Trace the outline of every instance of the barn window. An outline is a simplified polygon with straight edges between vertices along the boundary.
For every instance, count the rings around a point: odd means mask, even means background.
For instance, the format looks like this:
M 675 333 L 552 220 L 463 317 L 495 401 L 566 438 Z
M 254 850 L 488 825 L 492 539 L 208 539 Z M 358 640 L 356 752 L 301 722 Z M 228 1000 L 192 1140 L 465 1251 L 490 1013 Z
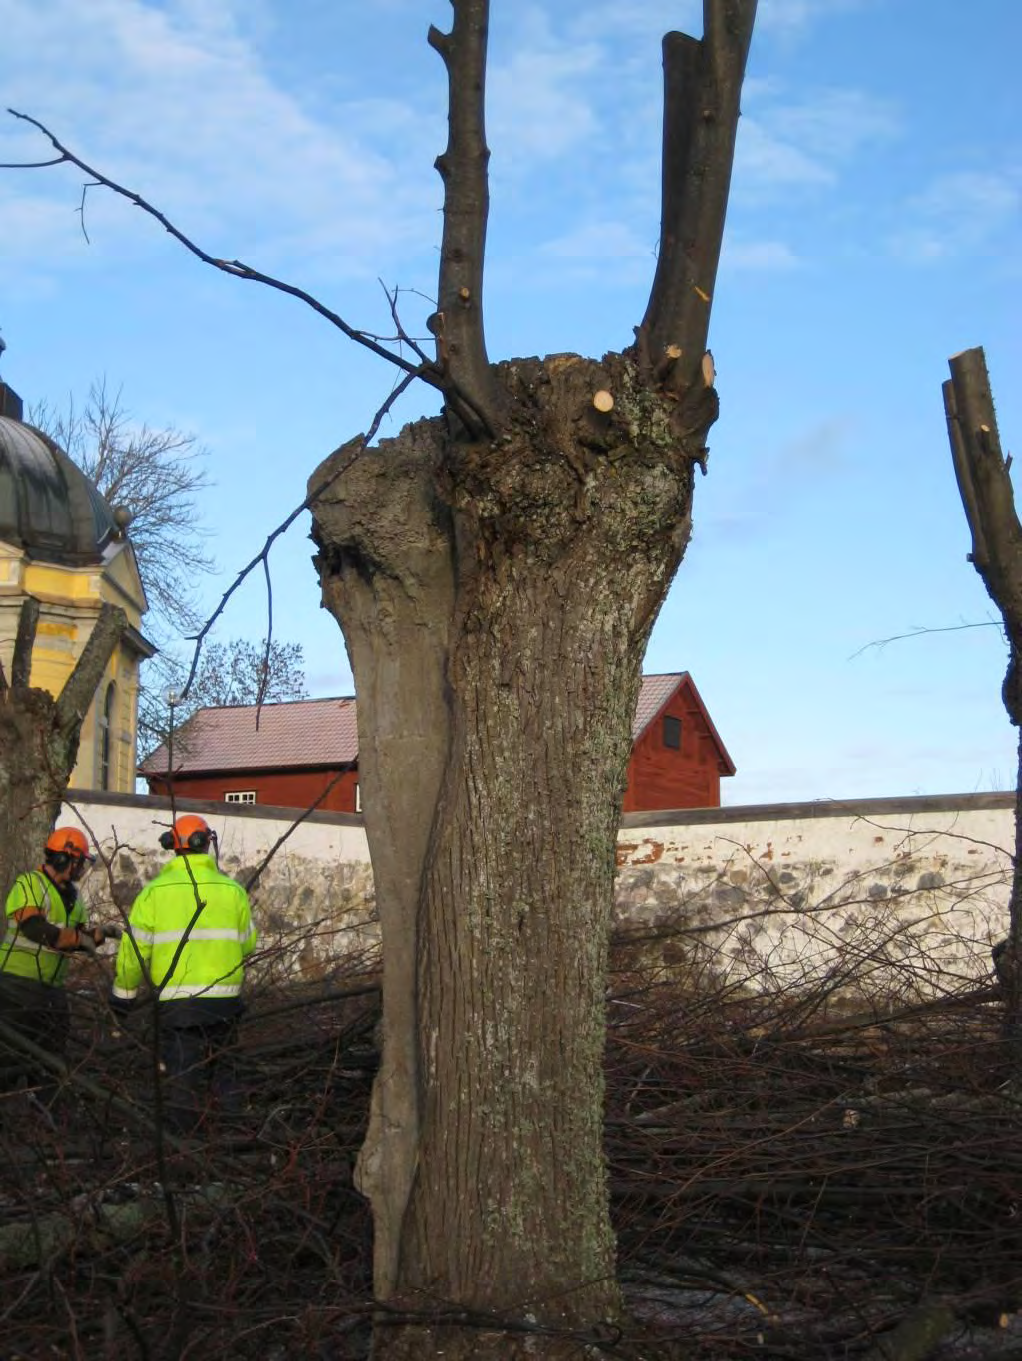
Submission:
M 243 804 L 256 804 L 256 793 L 253 789 L 243 791 L 227 791 L 224 795 L 224 801 L 228 803 Z
M 679 718 L 671 716 L 665 716 L 663 720 L 663 743 L 665 747 L 680 751 L 681 744 L 682 724 Z

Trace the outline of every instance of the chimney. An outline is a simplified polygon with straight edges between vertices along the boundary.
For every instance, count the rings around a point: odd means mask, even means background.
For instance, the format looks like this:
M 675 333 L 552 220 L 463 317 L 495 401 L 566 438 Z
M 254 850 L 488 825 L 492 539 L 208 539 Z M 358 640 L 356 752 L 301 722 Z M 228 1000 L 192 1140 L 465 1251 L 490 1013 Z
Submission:
M 19 395 L 10 387 L 0 381 L 0 416 L 7 417 L 20 423 L 23 418 L 23 403 Z

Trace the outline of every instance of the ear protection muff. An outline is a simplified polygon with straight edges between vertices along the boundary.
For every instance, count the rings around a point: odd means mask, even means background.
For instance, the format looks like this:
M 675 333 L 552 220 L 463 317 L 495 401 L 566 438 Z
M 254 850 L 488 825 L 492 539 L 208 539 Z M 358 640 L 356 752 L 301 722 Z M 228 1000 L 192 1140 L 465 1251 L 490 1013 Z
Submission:
M 44 849 L 45 862 L 60 874 L 79 863 L 93 863 L 95 857 L 89 854 L 87 841 L 80 829 L 73 827 L 59 827 L 54 830 L 47 839 Z
M 164 831 L 159 838 L 159 845 L 165 850 L 186 850 L 195 853 L 201 853 L 207 850 L 211 842 L 216 840 L 215 834 L 211 830 L 207 831 L 197 829 L 192 831 L 185 841 L 180 842 L 174 830 Z

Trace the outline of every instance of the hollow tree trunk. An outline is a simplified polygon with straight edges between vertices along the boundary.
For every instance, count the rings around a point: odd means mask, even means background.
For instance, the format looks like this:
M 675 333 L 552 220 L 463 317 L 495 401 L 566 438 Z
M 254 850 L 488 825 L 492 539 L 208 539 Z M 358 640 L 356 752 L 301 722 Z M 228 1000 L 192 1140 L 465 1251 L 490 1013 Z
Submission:
M 386 1025 L 383 1064 L 360 1172 L 375 1212 L 377 1295 L 423 1319 L 419 1326 L 380 1331 L 380 1356 L 574 1356 L 580 1343 L 515 1331 L 536 1326 L 592 1332 L 619 1312 L 602 1148 L 603 995 L 616 836 L 645 642 L 688 539 L 693 469 L 716 411 L 715 392 L 705 385 L 677 401 L 642 385 L 630 357 L 608 356 L 600 363 L 565 355 L 495 367 L 510 415 L 501 441 L 464 443 L 450 437 L 442 420 L 421 422 L 358 458 L 340 450 L 311 480 L 339 474 L 313 511 L 324 600 L 344 629 L 360 698 L 372 697 L 367 719 L 396 739 L 371 738 L 359 756 L 383 932 Z M 392 713 L 400 703 L 404 717 L 398 741 Z M 414 1078 L 410 1100 L 400 1076 Z

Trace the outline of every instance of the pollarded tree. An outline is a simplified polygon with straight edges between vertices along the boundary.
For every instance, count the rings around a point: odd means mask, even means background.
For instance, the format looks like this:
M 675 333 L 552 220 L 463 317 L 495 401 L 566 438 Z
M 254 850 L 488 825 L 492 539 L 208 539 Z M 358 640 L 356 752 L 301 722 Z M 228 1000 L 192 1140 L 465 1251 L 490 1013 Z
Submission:
M 204 251 L 142 200 L 81 161 L 49 133 L 56 156 L 145 208 L 206 264 L 298 295 L 349 336 L 443 393 L 444 411 L 373 447 L 364 435 L 341 447 L 309 480 L 323 598 L 343 628 L 359 697 L 360 772 L 384 943 L 384 1051 L 358 1176 L 374 1207 L 376 1295 L 388 1304 L 374 1343 L 379 1357 L 537 1358 L 597 1355 L 604 1322 L 620 1311 L 601 1138 L 605 968 L 617 829 L 645 642 L 689 540 L 695 467 L 703 467 L 718 406 L 707 339 L 755 0 L 704 0 L 704 38 L 670 32 L 664 40 L 665 102 L 660 250 L 648 304 L 628 347 L 597 360 L 568 354 L 492 364 L 484 342 L 483 267 L 489 193 L 484 119 L 488 0 L 453 0 L 453 30 L 428 34 L 449 74 L 449 144 L 437 162 L 446 192 L 436 311 L 430 319 L 436 355 L 393 353 L 296 287 Z
M 618 1309 L 601 1146 L 603 1003 L 615 846 L 641 666 L 650 630 L 689 540 L 695 468 L 704 465 L 717 399 L 706 345 L 755 0 L 705 0 L 703 40 L 671 32 L 664 41 L 665 97 L 662 223 L 658 263 L 646 312 L 628 349 L 596 360 L 568 354 L 495 364 L 487 359 L 482 298 L 488 155 L 484 130 L 486 0 L 454 0 L 453 31 L 429 33 L 449 76 L 449 143 L 437 164 L 446 189 L 432 375 L 445 392 L 445 411 L 368 450 L 357 438 L 313 474 L 314 525 L 323 598 L 344 629 L 359 699 L 360 774 L 384 937 L 384 1054 L 359 1175 L 375 1209 L 377 1293 L 411 1306 L 429 1301 L 556 1326 L 591 1327 Z M 428 1342 L 391 1344 L 397 1354 L 500 1357 L 580 1354 L 553 1341 L 458 1339 L 437 1329 Z
M 16 874 L 39 863 L 40 850 L 53 826 L 77 758 L 81 727 L 86 713 L 127 623 L 122 609 L 103 603 L 92 631 L 61 692 L 55 699 L 48 691 L 29 685 L 32 653 L 40 611 L 39 601 L 29 597 L 22 604 L 9 677 L 0 665 L 0 893 L 5 897 Z

